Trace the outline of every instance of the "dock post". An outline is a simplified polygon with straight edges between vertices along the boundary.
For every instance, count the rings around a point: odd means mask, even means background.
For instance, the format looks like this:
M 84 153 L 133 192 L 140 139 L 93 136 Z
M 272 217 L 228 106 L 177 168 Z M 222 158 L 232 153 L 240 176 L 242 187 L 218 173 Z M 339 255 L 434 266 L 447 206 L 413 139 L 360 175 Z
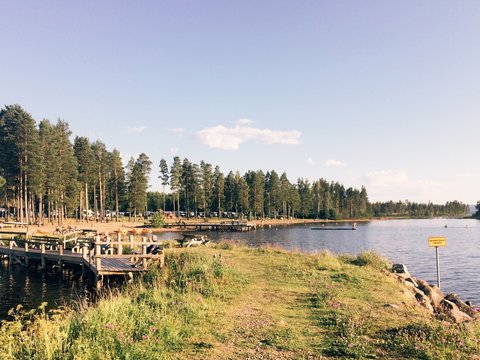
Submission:
M 103 275 L 95 274 L 95 284 L 96 290 L 101 290 L 101 289 L 103 285 Z
M 62 265 L 63 265 L 62 261 L 62 257 L 64 253 L 64 246 L 65 245 L 61 244 L 59 246 L 59 256 L 58 265 L 60 270 L 62 269 Z
M 46 268 L 45 263 L 45 244 L 43 243 L 41 243 L 41 266 L 42 270 Z
M 86 277 L 87 273 L 87 267 L 85 263 L 85 262 L 89 262 L 88 257 L 88 247 L 85 245 L 84 244 L 81 248 L 82 259 L 83 259 L 81 266 L 82 268 L 82 277 Z
M 9 242 L 9 251 L 10 249 L 9 256 L 9 265 L 10 267 L 13 263 L 13 252 L 12 254 L 14 240 L 12 238 Z
M 132 243 L 133 243 L 134 239 L 134 235 L 132 234 L 130 234 L 129 237 L 129 242 Z M 133 245 L 130 245 L 130 250 L 133 250 Z
M 26 239 L 24 244 L 24 248 L 25 256 L 24 254 L 25 262 L 25 266 L 28 267 L 29 265 L 29 258 L 28 254 L 29 250 L 29 245 Z
M 142 255 L 147 255 L 147 247 L 146 242 L 147 238 L 146 237 L 142 237 Z M 145 270 L 147 267 L 147 259 L 148 258 L 144 257 L 142 259 L 142 266 Z
M 117 236 L 117 242 L 119 242 L 118 247 L 118 255 L 122 255 L 123 253 L 123 246 L 121 242 L 122 240 L 122 235 L 120 231 L 118 231 Z
M 100 258 L 101 252 L 101 245 L 99 245 L 95 244 L 95 263 L 96 269 L 97 271 L 101 270 L 101 256 Z

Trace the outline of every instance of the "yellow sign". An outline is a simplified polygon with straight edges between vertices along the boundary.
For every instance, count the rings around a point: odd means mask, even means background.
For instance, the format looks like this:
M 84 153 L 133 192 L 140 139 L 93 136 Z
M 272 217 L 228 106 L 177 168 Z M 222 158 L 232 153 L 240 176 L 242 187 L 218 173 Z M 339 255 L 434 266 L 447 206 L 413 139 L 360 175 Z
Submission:
M 428 241 L 430 247 L 435 247 L 446 246 L 446 237 L 430 237 L 429 236 Z

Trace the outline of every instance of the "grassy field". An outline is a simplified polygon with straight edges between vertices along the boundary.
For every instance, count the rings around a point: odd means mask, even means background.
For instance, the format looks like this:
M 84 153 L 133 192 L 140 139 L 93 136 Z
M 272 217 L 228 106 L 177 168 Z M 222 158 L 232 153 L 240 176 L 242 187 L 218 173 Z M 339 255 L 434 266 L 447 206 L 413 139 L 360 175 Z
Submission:
M 388 263 L 377 255 L 368 253 L 355 257 L 336 257 L 326 253 L 311 255 L 287 252 L 276 248 L 249 248 L 223 243 L 210 248 L 172 249 L 167 252 L 165 269 L 153 269 L 140 280 L 122 289 L 105 294 L 95 305 L 78 304 L 73 308 L 46 313 L 42 307 L 28 313 L 16 308 L 13 321 L 3 323 L 0 329 L 0 358 L 5 359 L 292 359 L 378 358 L 385 359 L 480 359 L 480 326 L 475 322 L 459 325 L 434 320 L 422 307 L 416 305 L 409 290 L 388 274 Z

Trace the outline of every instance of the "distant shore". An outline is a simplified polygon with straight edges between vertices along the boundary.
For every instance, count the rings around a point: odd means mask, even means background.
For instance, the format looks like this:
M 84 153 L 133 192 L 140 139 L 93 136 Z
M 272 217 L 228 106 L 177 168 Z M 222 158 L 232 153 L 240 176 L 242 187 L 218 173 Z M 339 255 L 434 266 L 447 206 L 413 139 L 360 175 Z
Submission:
M 91 230 L 95 230 L 101 233 L 112 233 L 120 230 L 125 231 L 140 228 L 147 228 L 152 231 L 157 232 L 167 232 L 184 231 L 185 229 L 181 226 L 176 227 L 176 220 L 170 220 L 166 221 L 167 227 L 162 227 L 154 228 L 149 225 L 149 221 L 140 218 L 136 221 L 131 221 L 127 217 L 119 221 L 111 220 L 102 222 L 100 221 L 81 221 L 74 219 L 68 219 L 64 220 L 62 226 L 55 222 L 52 223 L 46 222 L 42 225 L 31 225 L 13 228 L 3 228 L 4 232 L 9 230 L 16 231 L 26 229 L 30 234 L 37 233 L 47 233 L 52 234 L 58 228 L 63 228 L 70 227 L 81 230 L 87 229 Z M 384 217 L 380 218 L 346 219 L 337 220 L 319 219 L 265 219 L 247 221 L 253 223 L 258 227 L 265 227 L 284 226 L 304 224 L 315 224 L 324 223 L 328 224 L 343 223 L 357 223 L 373 221 L 392 220 L 404 220 L 410 218 L 404 217 Z M 223 218 L 201 218 L 199 219 L 180 219 L 184 225 L 209 222 L 211 223 L 236 221 L 245 222 L 248 220 L 243 220 Z

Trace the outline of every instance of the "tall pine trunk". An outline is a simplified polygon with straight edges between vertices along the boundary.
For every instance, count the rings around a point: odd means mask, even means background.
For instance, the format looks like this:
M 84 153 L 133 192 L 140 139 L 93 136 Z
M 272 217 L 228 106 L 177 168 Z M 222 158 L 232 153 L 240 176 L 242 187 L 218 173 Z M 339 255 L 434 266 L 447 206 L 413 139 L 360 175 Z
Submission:
M 96 221 L 98 209 L 97 202 L 96 186 L 94 183 L 93 188 L 93 192 L 94 208 L 94 217 L 95 221 Z
M 86 218 L 87 224 L 89 221 L 89 209 L 88 192 L 88 183 L 86 180 L 85 185 L 85 204 L 86 214 Z
M 19 184 L 18 203 L 18 213 L 20 217 L 20 222 L 24 222 L 23 203 L 23 178 L 22 173 L 20 173 L 19 180 Z

